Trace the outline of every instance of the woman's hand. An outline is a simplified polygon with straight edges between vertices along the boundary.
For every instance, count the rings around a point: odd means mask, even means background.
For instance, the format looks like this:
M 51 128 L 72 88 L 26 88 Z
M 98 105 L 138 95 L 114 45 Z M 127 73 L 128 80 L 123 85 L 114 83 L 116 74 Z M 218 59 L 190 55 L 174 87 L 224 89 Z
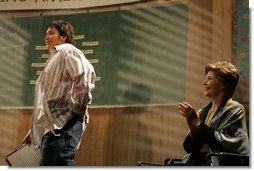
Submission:
M 180 114 L 185 117 L 188 121 L 197 120 L 198 118 L 197 114 L 196 113 L 196 112 L 191 105 L 186 102 L 181 102 L 183 103 L 180 103 L 178 107 L 179 111 L 179 115 Z
M 178 107 L 179 113 L 181 115 L 185 117 L 187 121 L 188 126 L 190 130 L 190 134 L 191 136 L 195 133 L 198 126 L 199 120 L 199 119 L 195 110 L 191 105 L 186 102 L 181 102 L 183 103 L 180 103 Z

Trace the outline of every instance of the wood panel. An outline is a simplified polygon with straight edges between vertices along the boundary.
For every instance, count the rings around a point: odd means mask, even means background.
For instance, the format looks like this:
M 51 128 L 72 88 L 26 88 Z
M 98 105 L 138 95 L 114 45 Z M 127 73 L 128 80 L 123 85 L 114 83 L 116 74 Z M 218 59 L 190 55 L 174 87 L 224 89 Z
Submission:
M 27 109 L 19 110 L 21 109 L 0 109 L 0 120 L 1 130 L 0 137 L 1 135 L 0 142 L 0 165 L 6 165 L 5 158 L 5 156 L 16 148 L 22 140 L 26 134 L 29 127 L 30 127 L 31 123 L 31 110 Z
M 177 106 L 165 107 L 160 106 L 161 107 L 133 108 L 118 108 L 102 109 L 96 110 L 96 115 L 94 110 L 91 110 L 90 122 L 83 139 L 81 147 L 77 154 L 76 164 L 84 166 L 135 166 L 138 160 L 142 160 L 154 162 L 163 163 L 164 159 L 168 157 L 181 157 L 185 154 L 182 147 L 182 143 L 187 131 L 187 127 L 182 126 L 185 121 L 177 112 Z
M 142 160 L 163 163 L 164 159 L 168 157 L 182 157 L 184 153 L 182 146 L 182 142 L 187 132 L 187 127 L 185 127 L 185 120 L 177 112 L 177 106 L 138 107 L 99 108 L 90 108 L 90 121 L 82 140 L 81 146 L 77 153 L 76 160 L 76 165 L 81 166 L 135 166 L 138 160 Z M 16 148 L 21 142 L 31 125 L 31 109 L 2 109 L 0 112 L 1 136 L 0 143 L 0 165 L 6 165 L 4 158 L 8 153 Z

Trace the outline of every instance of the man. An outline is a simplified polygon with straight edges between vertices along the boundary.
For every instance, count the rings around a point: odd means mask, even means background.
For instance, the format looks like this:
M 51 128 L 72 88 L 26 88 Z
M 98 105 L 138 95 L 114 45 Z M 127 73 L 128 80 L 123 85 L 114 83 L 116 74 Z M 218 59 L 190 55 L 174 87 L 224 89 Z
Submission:
M 88 122 L 88 116 L 87 107 L 91 102 L 92 97 L 91 92 L 95 86 L 95 72 L 93 67 L 85 57 L 83 53 L 73 45 L 74 43 L 74 31 L 71 24 L 62 20 L 58 20 L 49 24 L 46 31 L 45 42 L 50 53 L 50 57 L 46 64 L 37 81 L 35 89 L 34 107 L 32 128 L 24 139 L 22 143 L 34 144 L 36 148 L 40 148 L 41 161 L 39 165 L 46 166 L 55 166 L 74 165 L 74 159 L 76 151 L 80 144 L 82 136 Z

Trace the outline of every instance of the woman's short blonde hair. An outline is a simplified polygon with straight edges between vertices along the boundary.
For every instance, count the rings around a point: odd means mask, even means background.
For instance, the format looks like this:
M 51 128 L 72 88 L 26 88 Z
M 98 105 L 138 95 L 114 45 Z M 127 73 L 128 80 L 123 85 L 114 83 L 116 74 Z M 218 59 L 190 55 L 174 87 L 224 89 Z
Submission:
M 206 76 L 209 71 L 210 71 L 214 72 L 215 76 L 220 80 L 222 81 L 222 82 L 225 86 L 225 94 L 227 98 L 231 98 L 233 95 L 237 86 L 239 78 L 239 72 L 236 67 L 232 63 L 224 61 L 220 62 L 217 62 L 213 64 L 210 64 L 206 65 L 205 70 L 205 72 Z

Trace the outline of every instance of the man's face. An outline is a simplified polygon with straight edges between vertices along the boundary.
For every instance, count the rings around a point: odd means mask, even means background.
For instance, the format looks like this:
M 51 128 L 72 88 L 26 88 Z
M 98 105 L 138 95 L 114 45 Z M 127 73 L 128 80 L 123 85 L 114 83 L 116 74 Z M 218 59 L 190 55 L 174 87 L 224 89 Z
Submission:
M 57 29 L 54 27 L 49 27 L 46 32 L 45 38 L 45 42 L 48 49 L 51 49 L 55 47 L 53 46 L 59 45 L 65 43 L 66 37 L 67 36 L 61 36 Z

